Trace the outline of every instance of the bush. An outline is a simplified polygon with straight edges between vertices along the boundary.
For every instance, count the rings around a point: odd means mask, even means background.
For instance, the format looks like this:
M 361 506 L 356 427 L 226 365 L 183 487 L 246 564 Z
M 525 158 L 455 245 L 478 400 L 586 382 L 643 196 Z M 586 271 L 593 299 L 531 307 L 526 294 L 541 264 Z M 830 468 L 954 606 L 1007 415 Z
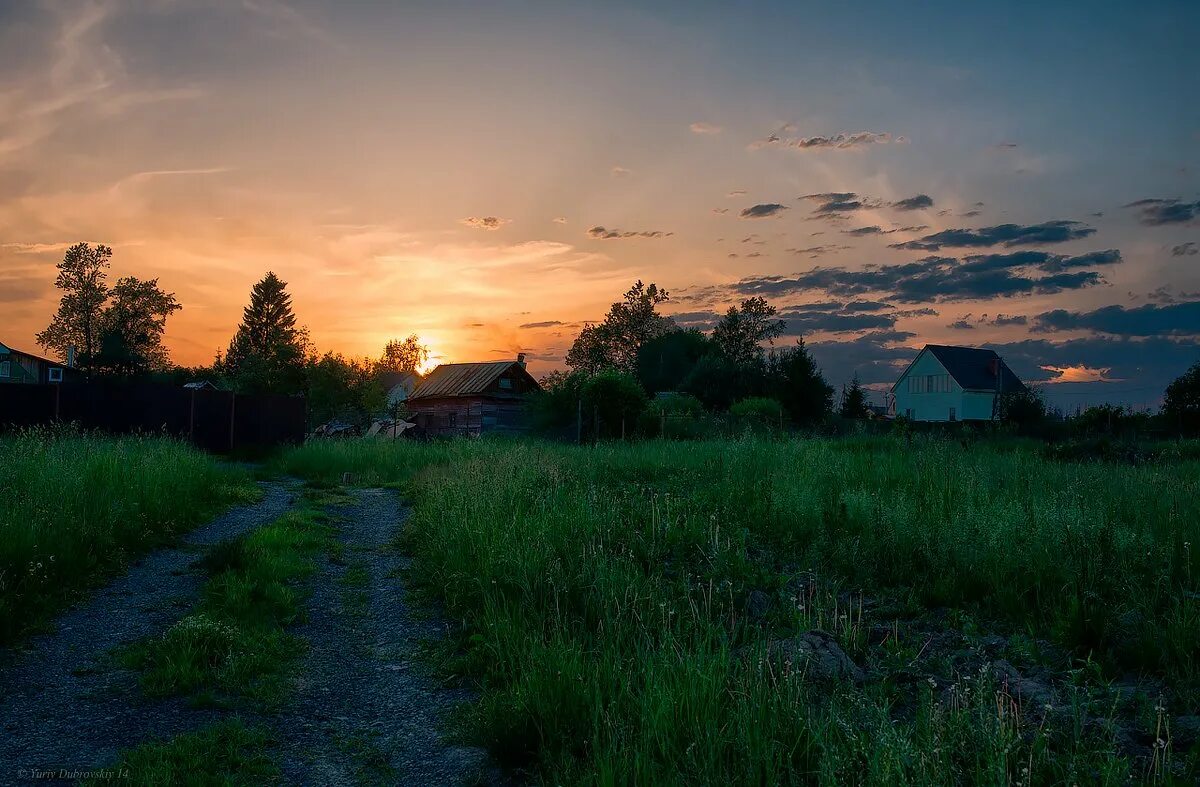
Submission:
M 733 426 L 758 431 L 764 430 L 769 431 L 781 429 L 783 424 L 783 408 L 779 401 L 771 398 L 761 397 L 751 397 L 742 400 L 732 405 L 729 412 Z
M 641 414 L 647 406 L 647 397 L 638 380 L 630 375 L 610 370 L 593 375 L 584 382 L 580 391 L 584 419 L 591 418 L 591 433 L 596 439 L 624 437 L 633 433 Z

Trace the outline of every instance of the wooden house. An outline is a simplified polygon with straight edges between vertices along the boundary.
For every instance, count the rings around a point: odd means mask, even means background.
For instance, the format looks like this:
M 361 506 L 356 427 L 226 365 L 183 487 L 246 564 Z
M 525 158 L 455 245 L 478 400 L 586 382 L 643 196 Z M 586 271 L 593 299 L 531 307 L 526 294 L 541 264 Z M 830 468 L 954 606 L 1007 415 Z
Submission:
M 906 417 L 914 421 L 966 421 L 995 420 L 998 416 L 1000 398 L 1007 393 L 1024 392 L 1028 389 L 993 350 L 954 346 L 926 345 L 891 388 L 891 405 L 894 415 Z
M 79 381 L 82 377 L 79 371 L 73 368 L 71 364 L 53 360 L 14 349 L 0 343 L 0 384 L 12 383 L 37 384 L 53 384 Z
M 417 386 L 406 402 L 410 416 L 424 434 L 431 436 L 475 436 L 497 432 L 520 432 L 526 428 L 526 398 L 541 387 L 526 369 L 524 354 L 519 354 L 517 360 L 495 362 L 442 364 L 430 372 Z

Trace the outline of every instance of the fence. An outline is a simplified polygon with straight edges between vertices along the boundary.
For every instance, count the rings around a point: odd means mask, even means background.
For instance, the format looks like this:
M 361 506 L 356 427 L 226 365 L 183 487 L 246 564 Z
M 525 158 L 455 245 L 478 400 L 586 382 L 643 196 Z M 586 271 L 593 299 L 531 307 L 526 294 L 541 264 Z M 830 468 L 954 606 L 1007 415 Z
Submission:
M 266 449 L 282 444 L 303 442 L 306 431 L 306 406 L 304 398 L 273 395 L 244 395 L 221 391 L 198 391 L 161 385 L 102 382 L 39 385 L 17 384 L 0 385 L 0 429 L 16 428 L 61 422 L 112 433 L 164 433 L 188 440 L 198 447 L 211 452 L 227 452 Z

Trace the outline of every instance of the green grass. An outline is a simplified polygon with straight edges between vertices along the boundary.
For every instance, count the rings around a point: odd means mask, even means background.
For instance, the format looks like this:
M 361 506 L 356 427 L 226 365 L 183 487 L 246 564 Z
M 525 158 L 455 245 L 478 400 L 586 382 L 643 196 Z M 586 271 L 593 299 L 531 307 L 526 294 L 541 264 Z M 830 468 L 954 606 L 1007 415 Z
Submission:
M 528 768 L 552 783 L 1110 783 L 1199 773 L 1195 753 L 1145 748 L 1128 758 L 1102 723 L 1116 712 L 1102 686 L 1129 673 L 1159 681 L 1171 716 L 1185 713 L 1200 700 L 1200 585 L 1200 464 L 1192 459 L 1138 466 L 1052 462 L 1025 444 L 875 439 L 616 444 L 582 448 L 536 443 L 473 441 L 431 445 L 356 442 L 309 444 L 282 457 L 281 469 L 330 484 L 351 471 L 360 483 L 404 485 L 416 503 L 406 534 L 417 580 L 462 627 L 448 670 L 473 680 L 483 692 L 469 719 L 470 733 L 510 766 Z M 966 637 L 1002 633 L 1009 659 L 1045 660 L 1079 685 L 1062 688 L 1069 706 L 1046 718 L 985 671 L 942 675 L 926 652 L 930 640 L 915 633 L 868 644 L 867 633 L 916 618 Z M 864 685 L 821 684 L 767 656 L 767 645 L 815 627 L 827 628 L 869 673 Z M 767 594 L 772 608 L 761 622 L 743 612 L 753 590 Z M 796 583 L 814 575 L 809 591 L 795 593 Z
M 247 725 L 233 717 L 193 733 L 181 735 L 167 741 L 154 741 L 143 744 L 124 754 L 116 765 L 104 770 L 116 775 L 109 779 L 97 778 L 84 783 L 93 785 L 109 784 L 112 780 L 141 785 L 258 785 L 278 780 L 279 771 L 268 752 L 272 742 L 264 729 Z
M 178 441 L 154 437 L 105 438 L 44 430 L 0 439 L 0 645 L 9 644 L 51 618 L 54 614 L 141 555 L 176 538 L 232 503 L 253 501 L 260 494 L 245 472 L 222 464 Z
M 303 642 L 285 630 L 301 615 L 305 592 L 300 582 L 316 569 L 315 557 L 329 544 L 331 531 L 325 515 L 306 507 L 288 512 L 272 523 L 242 537 L 215 545 L 197 562 L 210 574 L 196 609 L 158 637 L 138 642 L 122 654 L 122 661 L 129 667 L 141 670 L 142 687 L 152 696 L 188 694 L 196 701 L 224 703 L 240 697 L 266 707 L 280 701 L 287 694 L 290 667 L 303 651 Z

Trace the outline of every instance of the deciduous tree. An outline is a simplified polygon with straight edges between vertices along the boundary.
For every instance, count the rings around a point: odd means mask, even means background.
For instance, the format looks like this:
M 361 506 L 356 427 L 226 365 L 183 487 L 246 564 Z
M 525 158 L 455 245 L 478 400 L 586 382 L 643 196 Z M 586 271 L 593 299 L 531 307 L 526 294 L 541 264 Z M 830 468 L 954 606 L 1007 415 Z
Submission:
M 101 321 L 109 293 L 106 281 L 112 255 L 112 248 L 99 244 L 93 247 L 86 243 L 78 243 L 68 249 L 59 263 L 55 286 L 63 292 L 58 309 L 51 322 L 35 339 L 41 346 L 63 358 L 67 356 L 70 348 L 76 348 L 78 368 L 91 372 L 101 339 Z
M 676 328 L 672 319 L 657 313 L 657 306 L 670 300 L 668 292 L 660 289 L 653 282 L 647 285 L 639 280 L 624 295 L 623 300 L 612 304 L 604 320 L 598 324 L 585 326 L 566 355 L 566 364 L 573 369 L 591 374 L 607 369 L 614 369 L 630 374 L 636 373 L 638 351 L 646 342 Z

